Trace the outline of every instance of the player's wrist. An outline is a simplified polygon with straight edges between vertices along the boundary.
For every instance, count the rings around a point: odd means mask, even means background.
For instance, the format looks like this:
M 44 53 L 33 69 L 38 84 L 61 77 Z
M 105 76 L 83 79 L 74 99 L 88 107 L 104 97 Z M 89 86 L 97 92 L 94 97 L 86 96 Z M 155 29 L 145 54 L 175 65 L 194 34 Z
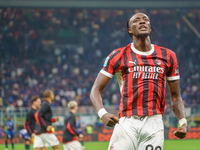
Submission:
M 104 115 L 107 113 L 109 113 L 104 109 L 106 108 L 102 108 L 98 111 L 98 115 L 101 119 L 103 116 Z
M 47 125 L 46 128 L 46 130 L 49 130 L 52 126 L 51 125 Z
M 179 120 L 179 123 L 180 127 L 184 124 L 188 125 L 187 124 L 187 122 L 186 118 L 183 118 Z

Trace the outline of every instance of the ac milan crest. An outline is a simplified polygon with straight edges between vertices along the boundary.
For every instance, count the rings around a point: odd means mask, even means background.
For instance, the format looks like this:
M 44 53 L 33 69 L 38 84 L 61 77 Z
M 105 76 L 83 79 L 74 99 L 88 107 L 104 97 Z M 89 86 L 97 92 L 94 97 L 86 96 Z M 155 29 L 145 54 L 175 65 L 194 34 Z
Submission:
M 159 66 L 161 63 L 162 62 L 158 59 L 156 59 L 155 61 Z

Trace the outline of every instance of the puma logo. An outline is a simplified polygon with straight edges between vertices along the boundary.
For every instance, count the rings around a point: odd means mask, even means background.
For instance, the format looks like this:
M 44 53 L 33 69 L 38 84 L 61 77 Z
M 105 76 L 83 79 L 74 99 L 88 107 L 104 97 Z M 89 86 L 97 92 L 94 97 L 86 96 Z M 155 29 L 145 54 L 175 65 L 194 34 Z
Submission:
M 133 63 L 135 66 L 136 64 L 136 60 L 133 62 L 134 61 L 129 61 L 129 63 Z

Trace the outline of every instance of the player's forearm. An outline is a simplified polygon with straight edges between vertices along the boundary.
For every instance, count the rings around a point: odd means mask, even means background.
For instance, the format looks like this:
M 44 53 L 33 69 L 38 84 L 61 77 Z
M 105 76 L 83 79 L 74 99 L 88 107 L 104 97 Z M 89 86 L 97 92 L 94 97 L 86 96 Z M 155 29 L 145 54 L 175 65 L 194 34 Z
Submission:
M 75 127 L 71 129 L 74 131 L 75 135 L 79 136 L 79 133 L 77 132 Z
M 26 120 L 25 125 L 26 129 L 29 135 L 33 134 L 32 133 L 32 131 L 30 127 L 30 126 Z
M 49 110 L 50 108 L 46 103 L 45 106 L 44 104 L 38 112 L 38 118 L 40 123 L 43 128 L 47 128 L 50 124 L 51 126 L 51 120 L 49 120 L 49 123 L 48 121 L 44 119 L 44 117 Z M 47 118 L 49 119 L 51 118 Z
M 32 135 L 34 133 L 32 131 L 28 129 L 27 131 L 29 135 Z
M 172 102 L 171 100 L 172 108 L 172 109 L 174 113 L 178 120 L 183 119 L 181 118 L 185 118 L 185 109 L 181 96 L 177 97 L 172 97 Z
M 91 101 L 97 112 L 99 112 L 100 109 L 103 108 L 103 104 L 102 100 L 101 93 L 104 89 L 110 80 L 110 78 L 106 76 L 101 73 L 99 73 L 92 88 L 90 96 Z M 105 113 L 105 110 L 104 111 Z
M 30 123 L 31 119 L 30 121 L 31 117 L 29 112 L 26 117 L 25 124 L 26 129 L 29 135 L 33 134 L 32 133 L 32 130 L 29 123 Z
M 48 124 L 43 118 L 44 117 L 40 116 L 38 118 L 41 126 L 44 128 L 45 128 L 49 127 L 47 126 L 50 125 L 52 124 Z
M 93 105 L 97 112 L 102 108 L 103 108 L 103 104 L 100 90 L 99 90 L 95 87 L 93 86 L 91 91 L 90 98 L 91 101 Z
M 74 120 L 76 119 L 71 118 L 73 119 L 68 120 L 70 121 L 65 124 L 67 124 L 66 127 L 69 132 L 74 135 L 78 136 L 79 135 L 75 128 Z

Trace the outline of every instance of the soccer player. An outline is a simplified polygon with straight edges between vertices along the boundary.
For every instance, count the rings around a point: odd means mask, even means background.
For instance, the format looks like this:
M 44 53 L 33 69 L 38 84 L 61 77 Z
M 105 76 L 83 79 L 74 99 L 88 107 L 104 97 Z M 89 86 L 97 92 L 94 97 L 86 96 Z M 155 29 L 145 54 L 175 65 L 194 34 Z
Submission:
M 39 96 L 33 96 L 30 101 L 31 103 L 31 110 L 27 113 L 26 118 L 24 125 L 24 127 L 27 131 L 29 136 L 33 138 L 34 138 L 35 132 L 35 128 L 36 124 L 35 115 L 36 111 L 40 108 L 41 104 L 41 100 Z
M 18 132 L 19 138 L 20 138 L 24 140 L 25 148 L 25 150 L 30 150 L 30 141 L 31 139 L 29 135 L 28 134 L 28 133 L 26 129 L 22 129 Z
M 44 99 L 44 100 L 41 106 L 35 114 L 36 124 L 36 133 L 34 139 L 34 146 L 33 146 L 35 150 L 42 150 L 44 146 L 44 144 L 46 144 L 51 147 L 55 150 L 60 150 L 59 142 L 57 138 L 53 132 L 54 132 L 54 127 L 52 126 L 52 122 L 54 122 L 59 121 L 59 117 L 57 115 L 56 118 L 52 119 L 52 115 L 51 104 L 54 100 L 54 94 L 52 90 L 45 90 L 44 95 L 43 93 Z
M 70 111 L 70 112 L 69 116 L 66 117 L 64 122 L 63 139 L 63 144 L 64 150 L 82 150 L 82 147 L 79 141 L 78 140 L 82 140 L 83 140 L 84 137 L 83 134 L 79 134 L 76 130 L 76 122 L 75 115 L 73 115 L 77 112 L 78 108 L 78 105 L 76 101 L 71 101 L 68 103 L 68 107 Z M 77 141 L 77 137 L 78 139 Z
M 108 149 L 111 150 L 145 150 L 149 149 L 154 150 L 163 150 L 164 134 L 164 130 L 162 116 L 164 112 L 166 91 L 165 84 L 166 78 L 168 84 L 171 97 L 171 102 L 173 111 L 179 122 L 180 126 L 174 133 L 180 139 L 186 137 L 187 127 L 187 123 L 185 117 L 185 110 L 180 92 L 179 81 L 180 78 L 178 69 L 178 65 L 175 53 L 169 49 L 152 44 L 150 40 L 150 34 L 153 29 L 151 26 L 149 17 L 143 13 L 135 13 L 127 22 L 127 28 L 129 35 L 133 38 L 133 43 L 128 44 L 126 47 L 119 48 L 113 51 L 106 59 L 102 68 L 95 81 L 91 91 L 90 97 L 93 104 L 104 124 L 110 127 L 115 126 Z M 103 106 L 101 93 L 108 83 L 115 73 L 116 74 L 120 88 L 121 95 L 121 99 L 118 117 L 113 114 L 107 112 Z
M 12 146 L 12 150 L 14 150 L 14 140 L 13 142 L 14 134 L 14 123 L 11 119 L 11 116 L 8 116 L 7 119 L 6 124 L 7 132 L 5 141 L 5 145 L 6 149 L 4 150 L 8 150 L 8 138 L 10 141 Z
M 84 129 L 85 131 L 84 127 L 84 124 L 83 123 L 80 119 L 80 117 L 78 114 L 76 117 L 76 130 L 78 134 L 84 134 Z M 80 139 L 81 144 L 83 149 L 85 149 L 84 140 L 83 138 L 81 141 Z

